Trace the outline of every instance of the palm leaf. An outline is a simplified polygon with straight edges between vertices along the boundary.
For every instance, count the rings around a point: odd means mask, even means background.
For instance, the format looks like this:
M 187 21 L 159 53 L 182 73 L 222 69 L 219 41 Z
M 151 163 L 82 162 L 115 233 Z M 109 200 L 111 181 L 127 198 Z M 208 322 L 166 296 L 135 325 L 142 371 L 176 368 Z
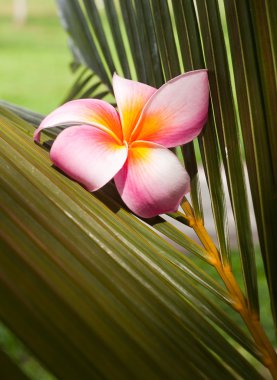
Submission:
M 44 115 L 38 113 L 30 110 L 11 103 L 5 102 L 7 101 L 0 100 L 0 106 L 5 108 L 6 109 L 11 111 L 34 126 L 38 126 L 44 117 Z
M 270 33 L 270 29 L 276 29 L 274 22 L 277 16 L 276 8 L 272 7 L 270 1 L 268 5 L 272 10 L 265 16 L 267 4 L 263 4 L 258 10 L 258 5 L 253 2 L 251 8 L 244 2 L 225 1 L 227 25 L 229 33 L 231 52 L 235 68 L 234 75 L 237 91 L 238 105 L 244 143 L 246 160 L 253 201 L 261 247 L 270 291 L 273 314 L 276 322 L 277 311 L 276 284 L 276 246 L 277 242 L 275 234 L 277 223 L 277 206 L 275 198 L 276 190 L 276 171 L 274 155 L 277 150 L 273 147 L 276 142 L 276 131 L 274 138 L 273 133 L 274 126 L 273 115 L 274 106 L 272 102 L 276 102 L 276 71 L 273 66 L 273 54 L 276 54 L 276 44 L 269 39 L 275 35 Z M 264 21 L 262 30 L 257 22 L 260 17 Z M 256 56 L 256 50 L 259 51 L 259 61 Z M 261 60 L 261 54 L 268 58 Z M 251 32 L 254 24 L 255 33 Z M 261 89 L 261 79 L 264 83 Z M 268 105 L 264 104 L 265 99 Z
M 204 135 L 199 138 L 203 162 L 212 202 L 212 206 L 220 249 L 223 261 L 228 263 L 230 259 L 229 257 L 230 253 L 227 216 L 226 211 L 226 202 L 223 188 L 223 184 L 221 174 L 221 161 L 214 118 L 210 115 L 208 123 Z M 185 1 L 183 2 L 174 2 L 173 7 L 177 30 L 179 34 L 180 41 L 179 41 L 183 59 L 184 66 L 186 70 L 198 69 L 204 66 L 204 59 L 201 46 L 200 34 L 196 19 L 196 13 L 192 2 Z
M 199 17 L 199 30 L 193 1 L 187 1 L 174 4 L 176 20 L 177 32 L 188 30 L 185 41 L 180 34 L 177 42 L 173 32 L 175 27 L 167 0 L 150 1 L 139 0 L 129 4 L 129 14 L 136 14 L 137 18 L 135 23 L 126 22 L 126 31 L 132 41 L 133 36 L 137 34 L 137 26 L 145 22 L 141 9 L 148 7 L 148 18 L 155 30 L 152 34 L 164 74 L 164 81 L 180 73 L 183 64 L 186 69 L 202 67 L 205 61 L 208 68 L 215 75 L 210 75 L 210 80 L 214 120 L 210 120 L 211 125 L 201 141 L 203 157 L 206 173 L 222 256 L 225 262 L 229 262 L 229 246 L 227 221 L 220 169 L 220 154 L 223 160 L 237 231 L 239 245 L 242 261 L 243 274 L 247 295 L 251 308 L 258 313 L 258 299 L 255 260 L 246 189 L 238 129 L 227 62 L 227 53 L 225 48 L 218 3 L 204 5 L 199 3 L 197 10 Z M 197 172 L 195 153 L 192 145 L 183 148 L 186 166 L 192 177 L 192 198 L 197 218 L 202 218 L 201 197 Z M 190 51 L 190 55 L 182 62 L 178 54 L 178 45 L 182 51 L 183 44 L 186 44 L 186 51 Z M 67 8 L 63 15 L 69 21 L 77 16 Z M 105 2 L 105 12 L 116 12 L 116 8 L 108 2 Z M 149 71 L 146 65 L 149 54 L 146 48 L 144 66 L 145 72 Z M 153 73 L 159 81 L 160 77 L 159 66 L 153 66 L 157 68 Z M 200 33 L 202 33 L 204 56 L 201 50 Z M 118 46 L 118 55 L 123 54 L 123 46 Z M 60 1 L 60 8 L 63 14 L 64 2 Z M 143 33 L 139 37 L 141 46 L 143 46 Z M 86 14 L 94 9 L 86 6 Z M 138 56 L 132 55 L 133 62 Z M 75 43 L 81 45 L 76 38 Z M 84 14 L 81 19 L 86 19 Z M 104 51 L 100 52 L 105 57 Z M 96 72 L 101 77 L 101 72 Z
M 90 98 L 105 99 L 107 96 L 107 100 L 111 100 L 111 93 L 110 91 L 95 74 L 85 67 L 84 68 L 81 64 L 76 71 L 77 77 L 74 82 L 69 91 L 63 100 L 62 104 L 66 102 L 75 99 Z
M 34 126 L 39 124 L 42 117 L 13 105 L 0 106 L 0 253 L 0 283 L 1 301 L 0 318 L 10 327 L 58 378 L 157 379 L 250 379 L 263 378 L 255 368 L 259 360 L 265 363 L 264 352 L 260 350 L 235 316 L 233 297 L 208 272 L 209 255 L 206 250 L 171 223 L 172 219 L 190 226 L 188 215 L 201 224 L 204 220 L 195 146 L 191 143 L 176 151 L 191 177 L 193 210 L 187 215 L 173 214 L 145 220 L 134 217 L 121 202 L 112 183 L 93 196 L 50 166 L 48 155 L 49 142 L 60 130 L 45 132 L 42 149 L 31 142 Z M 77 69 L 77 77 L 65 100 L 87 97 L 105 98 L 113 103 L 111 80 L 114 70 L 128 78 L 136 79 L 157 87 L 184 71 L 208 67 L 211 92 L 211 110 L 207 127 L 198 141 L 209 191 L 222 263 L 228 268 L 232 262 L 225 197 L 230 197 L 242 264 L 242 272 L 235 275 L 244 279 L 247 305 L 251 313 L 259 314 L 256 267 L 248 205 L 241 141 L 242 134 L 249 179 L 273 311 L 276 311 L 275 256 L 276 240 L 274 232 L 277 216 L 274 200 L 276 190 L 274 122 L 276 114 L 274 110 L 276 75 L 275 71 L 276 10 L 270 1 L 264 5 L 249 1 L 238 3 L 232 0 L 192 1 L 143 0 L 95 1 L 57 0 L 63 24 L 69 34 L 71 48 Z M 205 261 L 201 269 L 181 248 Z M 227 181 L 228 191 L 223 188 L 224 177 Z M 263 189 L 263 184 L 267 185 L 267 193 Z M 227 25 L 228 33 L 222 29 Z
M 10 358 L 5 352 L 0 349 L 0 358 L 1 374 L 4 380 L 5 379 L 28 380 L 29 379 L 20 369 Z
M 1 144 L 0 164 L 2 174 L 0 191 L 1 205 L 1 274 L 1 317 L 58 377 L 72 379 L 78 375 L 83 378 L 126 378 L 137 375 L 137 366 L 147 378 L 202 378 L 207 375 L 211 378 L 221 378 L 222 374 L 230 380 L 238 375 L 246 378 L 262 378 L 224 336 L 229 331 L 232 337 L 255 356 L 260 357 L 250 339 L 231 322 L 230 318 L 217 307 L 197 283 L 197 268 L 194 281 L 185 276 L 184 268 L 190 263 L 180 255 L 168 255 L 175 250 L 160 237 L 126 211 L 120 209 L 116 213 L 94 196 L 90 194 L 49 166 L 48 154 L 32 143 L 29 136 L 32 127 L 7 111 L 2 110 L 1 123 Z M 218 320 L 222 322 L 218 324 L 225 332 L 223 336 L 213 324 Z M 209 311 L 206 315 L 201 312 L 200 305 Z M 20 283 L 20 287 L 14 287 L 15 282 Z M 208 360 L 210 369 L 205 369 Z M 32 293 L 32 303 L 28 301 Z M 17 318 L 19 311 L 22 318 Z M 151 239 L 145 238 L 152 234 Z

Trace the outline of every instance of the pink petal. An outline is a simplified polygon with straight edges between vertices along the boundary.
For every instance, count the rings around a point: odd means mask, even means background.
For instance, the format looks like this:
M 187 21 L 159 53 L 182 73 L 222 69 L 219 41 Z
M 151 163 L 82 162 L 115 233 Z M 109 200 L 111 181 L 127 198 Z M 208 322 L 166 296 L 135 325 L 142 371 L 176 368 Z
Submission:
M 122 168 L 126 160 L 128 152 L 126 145 L 120 145 L 107 133 L 91 126 L 83 125 L 67 128 L 58 135 L 52 146 L 50 153 L 50 157 L 54 164 L 70 177 L 84 185 L 90 191 L 94 191 L 100 188 L 113 178 L 116 173 Z
M 136 214 L 145 218 L 149 218 L 164 213 L 176 211 L 185 193 L 189 192 L 189 176 L 175 155 L 169 150 L 157 144 L 148 142 L 136 141 L 129 149 L 128 159 L 123 167 L 115 177 L 116 186 L 123 200 L 130 209 Z
M 128 141 L 133 130 L 136 125 L 139 118 L 142 110 L 148 100 L 157 90 L 154 88 L 142 83 L 130 80 L 125 79 L 114 74 L 113 79 L 113 87 L 116 100 L 121 120 L 124 138 L 127 142 Z
M 153 141 L 166 147 L 172 147 L 187 143 L 199 135 L 207 119 L 208 114 L 209 96 L 208 76 L 206 70 L 196 70 L 179 76 L 171 80 L 162 86 L 149 100 L 143 110 L 140 118 L 131 138 L 132 141 L 139 140 Z
M 81 99 L 79 100 L 74 100 L 66 103 L 55 110 L 46 117 L 35 132 L 34 137 L 35 142 L 39 142 L 40 138 L 40 132 L 45 128 L 50 128 L 62 125 L 73 125 L 82 124 L 91 125 L 107 132 L 122 142 L 122 131 L 118 114 L 116 110 L 110 105 L 104 101 L 95 99 Z

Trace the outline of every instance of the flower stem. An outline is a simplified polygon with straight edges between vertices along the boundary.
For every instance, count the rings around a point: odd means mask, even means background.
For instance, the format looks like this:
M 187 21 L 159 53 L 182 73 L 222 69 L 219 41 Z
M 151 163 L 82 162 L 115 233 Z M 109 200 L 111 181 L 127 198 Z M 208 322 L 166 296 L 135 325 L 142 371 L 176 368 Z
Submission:
M 267 367 L 271 374 L 273 379 L 277 380 L 277 355 L 262 327 L 260 323 L 259 318 L 248 306 L 248 302 L 238 284 L 229 265 L 222 262 L 219 252 L 213 241 L 204 226 L 203 221 L 195 218 L 194 211 L 186 198 L 181 206 L 187 217 L 190 221 L 189 225 L 191 226 L 197 235 L 204 247 L 210 257 L 209 262 L 214 266 L 224 283 L 229 293 L 234 309 L 240 314 L 253 338 L 261 354 L 263 364 Z

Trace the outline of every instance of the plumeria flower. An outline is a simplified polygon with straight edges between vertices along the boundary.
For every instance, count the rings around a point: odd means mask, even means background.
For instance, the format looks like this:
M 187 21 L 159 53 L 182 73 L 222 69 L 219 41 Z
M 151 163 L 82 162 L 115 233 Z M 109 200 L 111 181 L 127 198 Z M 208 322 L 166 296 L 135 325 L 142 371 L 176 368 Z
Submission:
M 119 111 L 104 101 L 95 99 L 83 99 L 71 101 L 59 107 L 47 116 L 36 131 L 34 137 L 37 143 L 40 139 L 40 132 L 45 128 L 60 126 L 69 126 L 58 135 L 51 148 L 50 157 L 54 164 L 70 177 L 80 183 L 89 191 L 96 191 L 113 178 L 116 186 L 125 204 L 136 214 L 146 219 L 164 213 L 176 211 L 184 195 L 190 188 L 189 176 L 175 155 L 169 149 L 189 142 L 199 135 L 207 119 L 209 99 L 208 79 L 206 70 L 197 70 L 176 77 L 157 89 L 141 83 L 122 78 L 115 74 L 113 78 L 113 88 Z

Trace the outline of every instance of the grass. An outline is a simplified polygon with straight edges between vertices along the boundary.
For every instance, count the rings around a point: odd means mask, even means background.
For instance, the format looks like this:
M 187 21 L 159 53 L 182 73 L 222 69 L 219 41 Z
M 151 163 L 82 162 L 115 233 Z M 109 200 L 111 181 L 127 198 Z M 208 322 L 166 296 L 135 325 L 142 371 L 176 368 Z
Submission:
M 42 3 L 35 0 L 28 0 L 29 8 L 29 12 L 27 20 L 24 25 L 17 25 L 13 22 L 12 15 L 12 1 L 0 0 L 0 24 L 1 46 L 0 75 L 1 79 L 0 94 L 0 98 L 44 114 L 48 113 L 61 102 L 72 82 L 72 75 L 69 68 L 71 57 L 67 44 L 67 36 L 61 27 L 58 19 L 54 0 L 44 0 Z

